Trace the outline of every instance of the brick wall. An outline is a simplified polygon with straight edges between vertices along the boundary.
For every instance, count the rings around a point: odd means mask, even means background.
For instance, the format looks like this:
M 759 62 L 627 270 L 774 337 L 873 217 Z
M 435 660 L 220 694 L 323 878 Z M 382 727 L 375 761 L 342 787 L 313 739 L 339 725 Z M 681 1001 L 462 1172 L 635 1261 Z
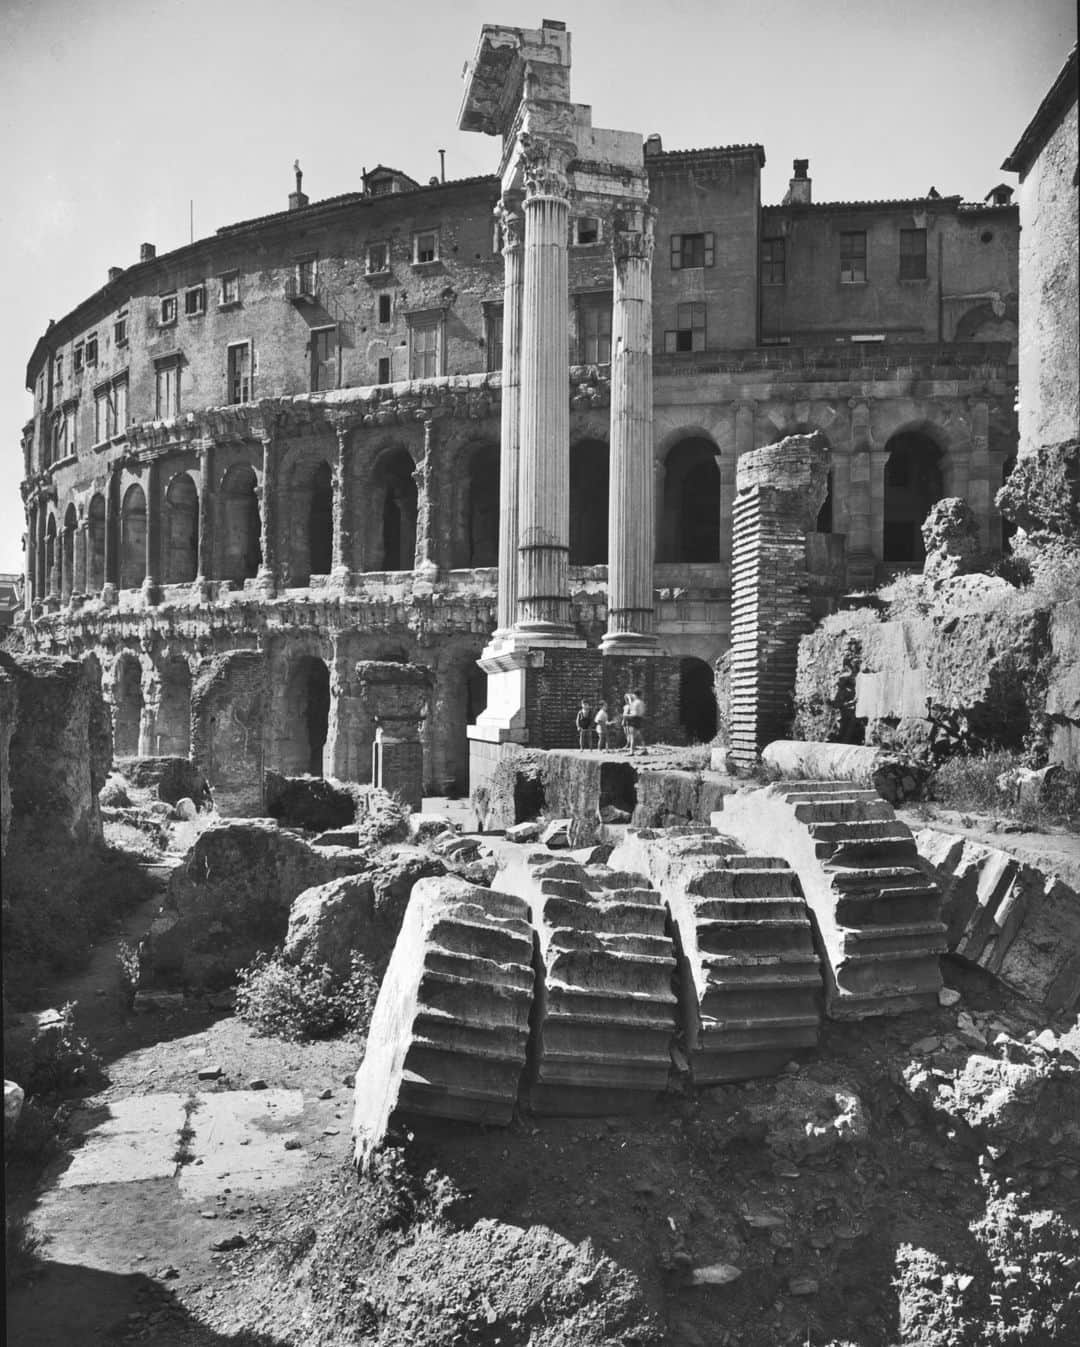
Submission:
M 526 671 L 526 711 L 530 747 L 545 748 L 578 748 L 578 740 L 575 719 L 581 698 L 585 697 L 591 707 L 597 706 L 602 694 L 602 658 L 598 649 L 558 649 L 542 651 L 543 663 Z

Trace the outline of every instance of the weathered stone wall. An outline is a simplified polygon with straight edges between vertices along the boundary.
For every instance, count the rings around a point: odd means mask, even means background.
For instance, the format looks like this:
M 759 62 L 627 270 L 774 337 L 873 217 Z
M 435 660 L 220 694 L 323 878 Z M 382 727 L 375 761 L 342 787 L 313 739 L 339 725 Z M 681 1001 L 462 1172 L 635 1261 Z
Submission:
M 1049 759 L 1071 770 L 1080 772 L 1080 598 L 1074 601 L 1056 606 L 1051 613 L 1049 634 L 1050 654 L 1048 665 L 1045 711 L 1049 721 Z
M 5 852 L 11 817 L 11 802 L 9 756 L 10 742 L 14 732 L 18 704 L 17 681 L 7 669 L 0 665 L 0 856 Z
M 208 781 L 219 812 L 226 816 L 259 816 L 263 811 L 264 744 L 268 696 L 266 660 L 262 653 L 250 650 L 214 657 L 201 668 L 192 692 L 193 758 Z

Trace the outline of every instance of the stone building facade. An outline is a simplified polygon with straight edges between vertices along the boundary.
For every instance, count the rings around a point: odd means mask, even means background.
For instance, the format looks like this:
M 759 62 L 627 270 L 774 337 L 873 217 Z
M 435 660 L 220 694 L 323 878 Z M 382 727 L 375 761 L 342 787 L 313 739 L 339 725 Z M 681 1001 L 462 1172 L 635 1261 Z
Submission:
M 843 587 L 870 584 L 888 568 L 921 565 L 919 525 L 933 499 L 955 493 L 974 505 L 987 547 L 1001 542 L 993 498 L 1014 451 L 1018 219 L 1005 188 L 977 205 L 938 195 L 890 202 L 813 203 L 807 161 L 798 161 L 784 202 L 762 206 L 760 145 L 666 152 L 659 137 L 593 129 L 587 108 L 569 101 L 569 34 L 553 23 L 538 30 L 485 29 L 489 50 L 513 44 L 557 86 L 544 105 L 561 128 L 563 192 L 545 224 L 566 291 L 552 333 L 507 311 L 515 246 L 528 262 L 529 174 L 539 171 L 516 123 L 493 176 L 424 184 L 380 165 L 354 194 L 312 204 L 298 174 L 287 211 L 234 225 L 159 258 L 151 245 L 39 338 L 26 371 L 35 411 L 23 434 L 27 639 L 39 650 L 96 660 L 113 707 L 118 754 L 183 754 L 227 731 L 267 768 L 367 779 L 374 728 L 355 667 L 368 660 L 424 665 L 431 690 L 423 728 L 424 778 L 434 789 L 466 785 L 467 727 L 484 712 L 492 667 L 477 667 L 495 632 L 511 629 L 530 595 L 508 591 L 524 573 L 504 551 L 513 528 L 566 529 L 547 557 L 559 574 L 559 622 L 572 648 L 668 656 L 662 688 L 669 729 L 702 740 L 712 735 L 712 664 L 729 648 L 732 514 L 738 457 L 793 432 L 820 431 L 830 452 L 829 492 L 817 522 Z M 566 467 L 508 490 L 506 438 L 522 431 L 521 404 L 542 393 L 569 446 Z M 207 724 L 193 724 L 192 687 L 212 684 Z M 461 125 L 482 102 L 483 61 L 477 58 Z M 563 742 L 548 705 L 550 747 Z M 646 508 L 650 530 L 630 527 Z M 576 742 L 567 707 L 565 743 Z

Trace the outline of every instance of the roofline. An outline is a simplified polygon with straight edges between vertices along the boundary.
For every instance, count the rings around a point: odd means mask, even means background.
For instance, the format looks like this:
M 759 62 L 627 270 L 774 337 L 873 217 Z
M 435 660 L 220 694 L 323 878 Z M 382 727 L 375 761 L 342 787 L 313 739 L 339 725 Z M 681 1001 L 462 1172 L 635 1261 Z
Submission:
M 963 203 L 960 194 L 946 197 L 931 197 L 853 201 L 834 201 L 802 203 L 798 202 L 775 203 L 763 205 L 762 210 L 808 211 L 823 210 L 861 210 L 885 207 L 893 208 L 912 207 L 920 207 L 934 209 L 958 209 Z
M 651 163 L 667 160 L 683 160 L 695 158 L 730 156 L 752 153 L 757 157 L 760 166 L 764 166 L 766 160 L 764 147 L 759 142 L 712 147 L 693 148 L 684 150 L 662 150 L 644 154 L 644 159 L 646 170 Z
M 1077 46 L 1074 45 L 1057 76 L 1013 150 L 1000 166 L 1004 170 L 1017 173 L 1023 178 L 1066 110 L 1077 98 Z

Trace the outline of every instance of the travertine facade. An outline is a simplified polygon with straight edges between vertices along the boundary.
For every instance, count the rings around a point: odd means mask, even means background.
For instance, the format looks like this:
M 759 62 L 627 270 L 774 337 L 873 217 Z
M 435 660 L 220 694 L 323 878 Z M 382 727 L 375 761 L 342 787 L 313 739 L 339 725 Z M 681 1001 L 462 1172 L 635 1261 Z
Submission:
M 36 648 L 97 659 L 114 708 L 118 754 L 185 753 L 191 746 L 191 692 L 216 657 L 258 651 L 267 699 L 256 745 L 243 725 L 228 730 L 263 767 L 367 778 L 374 730 L 355 667 L 369 659 L 426 665 L 432 687 L 422 732 L 427 785 L 466 784 L 466 729 L 485 709 L 487 683 L 475 661 L 516 626 L 589 656 L 681 659 L 683 698 L 670 717 L 689 737 L 710 737 L 709 665 L 729 647 L 732 509 L 738 456 L 794 432 L 821 431 L 830 450 L 831 486 L 817 529 L 836 535 L 848 584 L 867 583 L 884 567 L 922 563 L 918 527 L 930 503 L 944 493 L 968 498 L 988 546 L 1001 536 L 992 499 L 1015 448 L 1014 391 L 1017 214 L 1008 203 L 966 206 L 954 198 L 814 205 L 803 160 L 782 206 L 760 205 L 761 146 L 665 152 L 658 137 L 599 130 L 569 95 L 569 34 L 551 23 L 537 30 L 485 29 L 461 120 L 505 135 L 497 176 L 424 185 L 382 166 L 366 176 L 362 192 L 311 205 L 297 181 L 287 212 L 235 225 L 159 259 L 151 248 L 41 336 L 26 372 L 36 408 L 24 434 L 28 635 Z M 529 104 L 535 127 L 483 125 L 484 42 L 543 63 L 550 86 Z M 574 743 L 572 710 L 548 707 L 549 732 Z M 195 736 L 227 732 L 229 702 Z

